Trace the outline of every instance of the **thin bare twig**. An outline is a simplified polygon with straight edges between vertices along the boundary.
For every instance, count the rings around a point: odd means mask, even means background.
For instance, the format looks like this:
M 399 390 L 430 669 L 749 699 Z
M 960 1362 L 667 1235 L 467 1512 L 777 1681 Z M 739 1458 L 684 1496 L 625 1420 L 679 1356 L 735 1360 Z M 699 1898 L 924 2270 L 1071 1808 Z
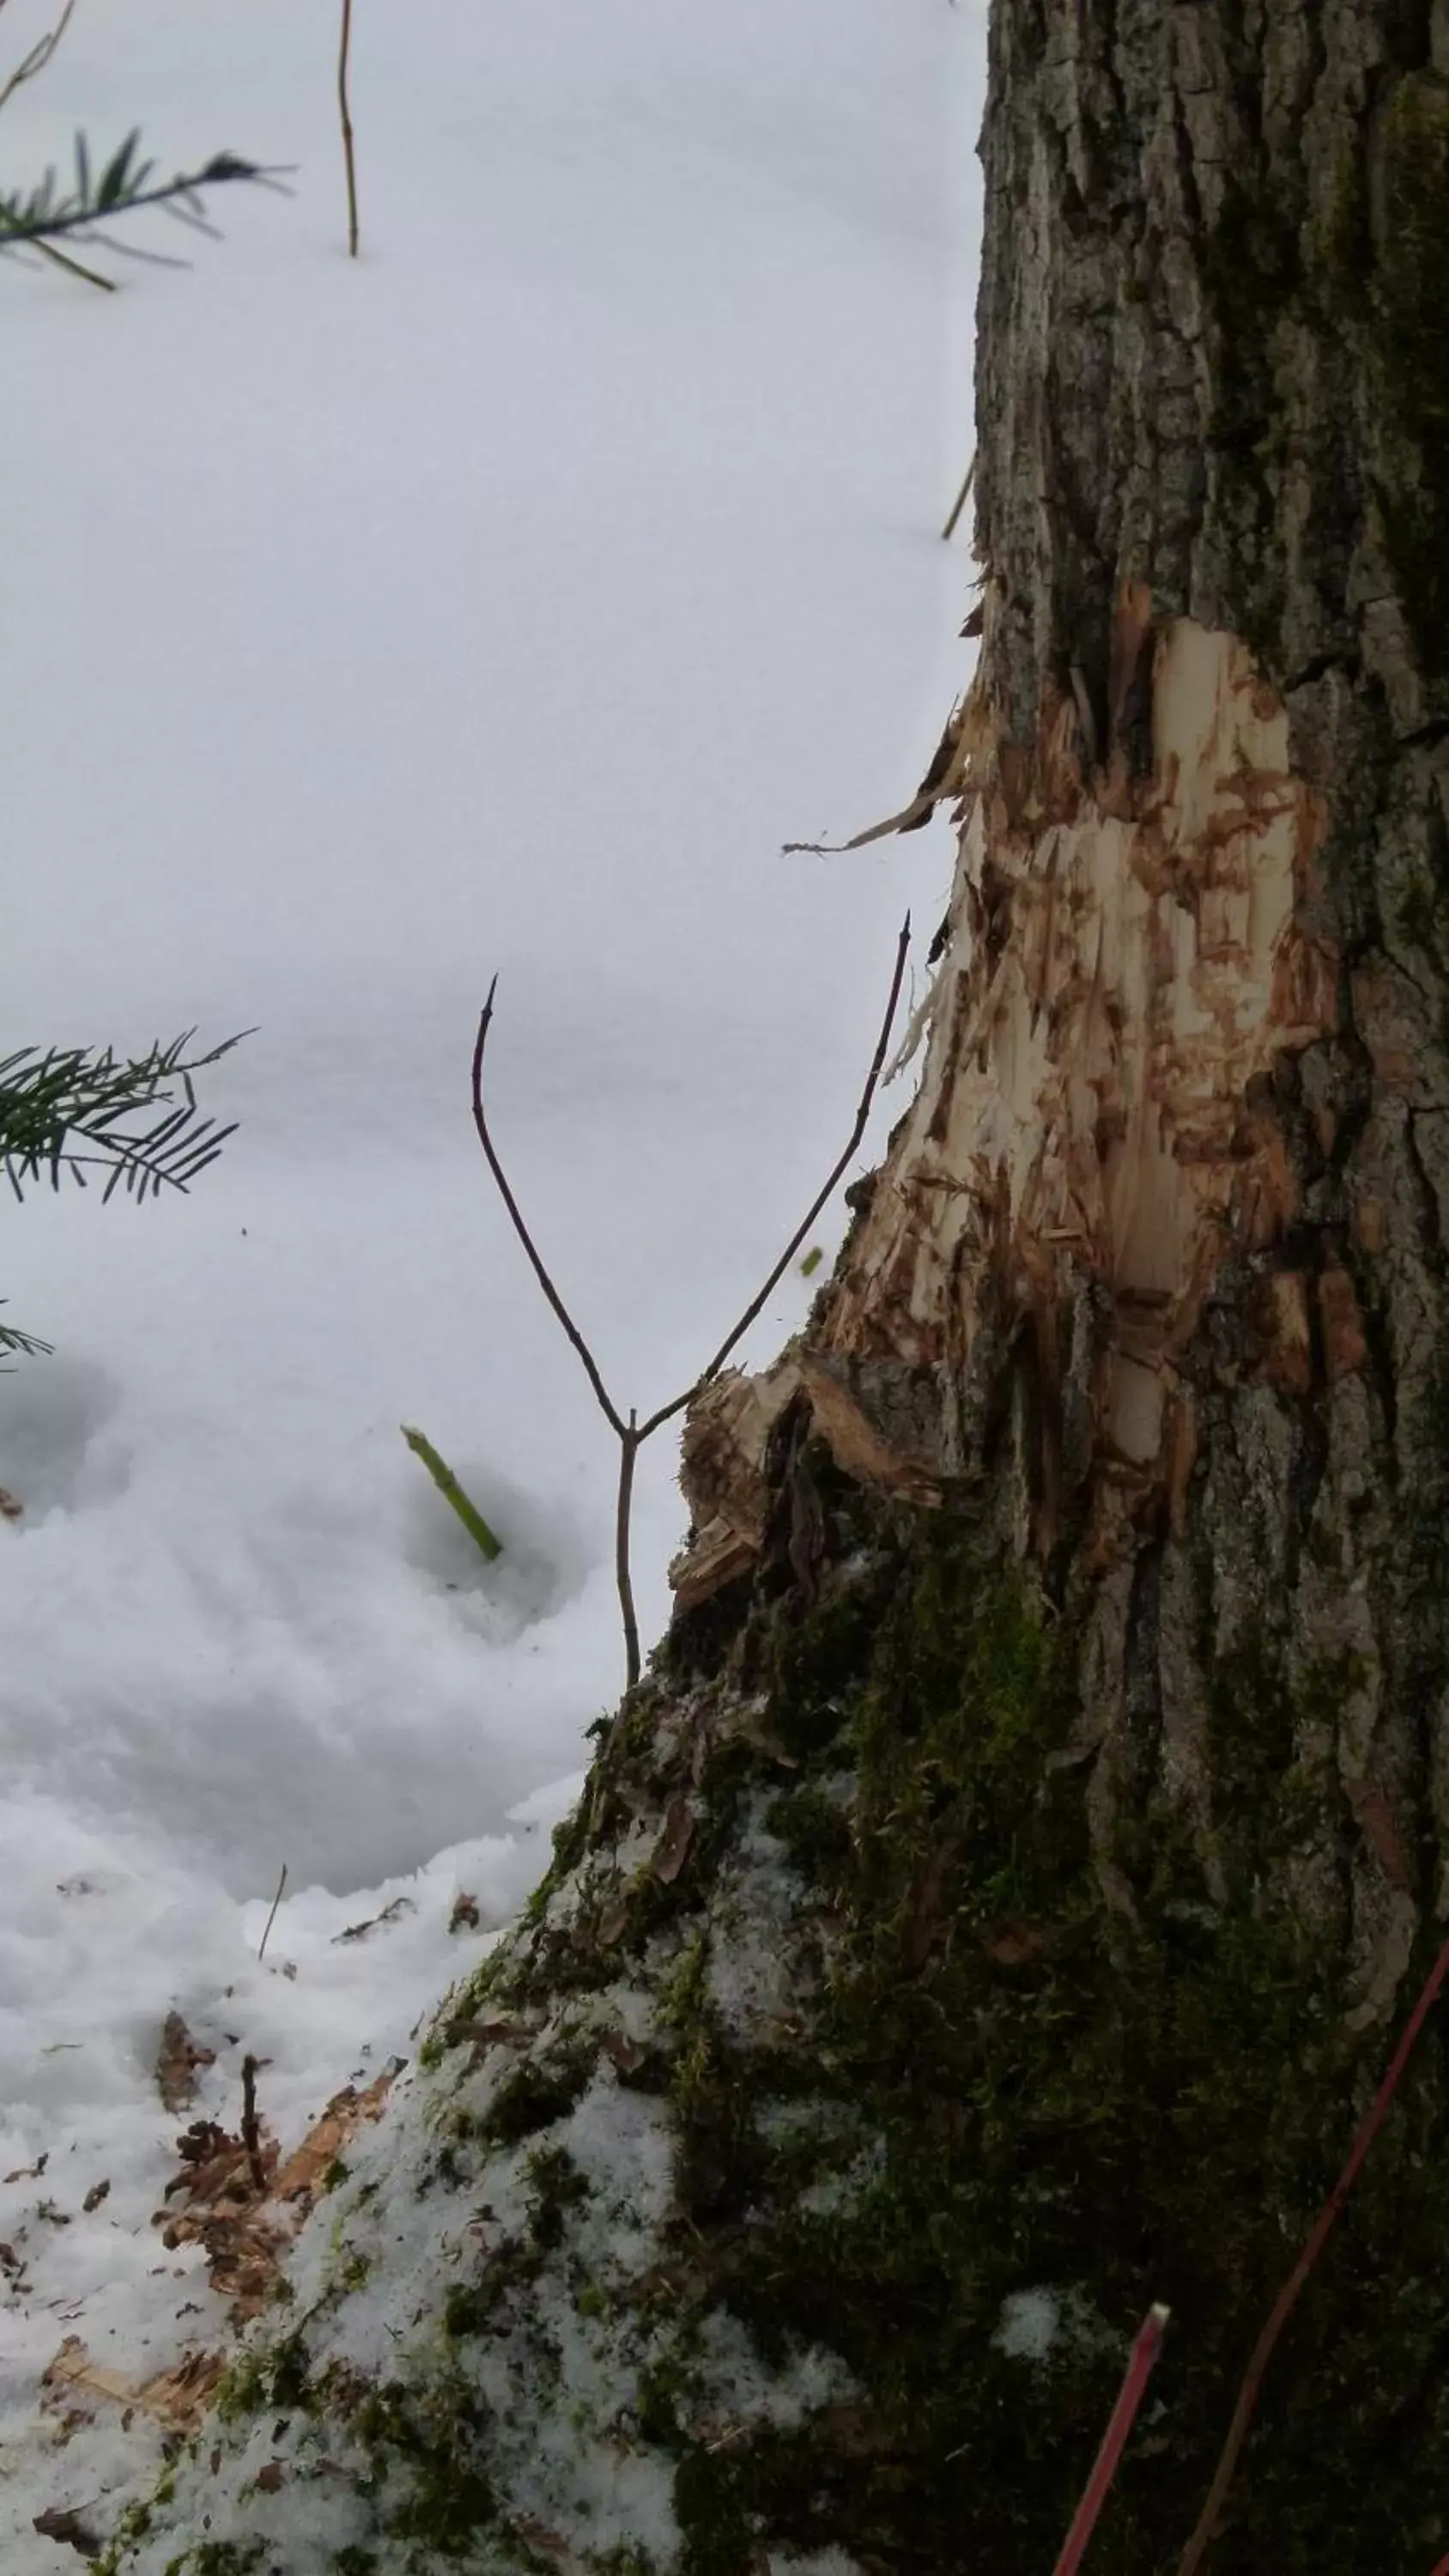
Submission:
M 692 1386 L 645 1421 L 639 1434 L 641 1442 L 690 1402 L 716 1376 L 760 1312 L 844 1174 L 863 1137 L 884 1064 L 903 982 L 911 933 L 911 920 L 908 912 L 899 934 L 896 958 L 887 1005 L 876 1048 L 849 1139 L 832 1170 L 760 1291 Z
M 1158 2357 L 1169 2312 L 1165 2306 L 1154 2303 L 1137 2332 L 1120 2389 L 1099 2452 L 1055 2568 L 1054 2576 L 1076 2576 L 1109 2490 L 1149 2378 Z
M 901 929 L 884 1021 L 848 1143 L 764 1284 L 702 1372 L 681 1392 L 640 1425 L 632 1408 L 626 1421 L 609 1394 L 591 1350 L 569 1312 L 533 1240 L 492 1142 L 483 1095 L 483 1061 L 495 1003 L 497 976 L 492 980 L 480 1020 L 472 1061 L 472 1107 L 475 1126 L 488 1164 L 513 1226 L 549 1304 L 584 1367 L 598 1404 L 621 1446 L 616 1513 L 616 1578 L 626 1654 L 626 1688 L 632 1689 L 641 1676 L 640 1648 L 630 1569 L 630 1533 L 633 1484 L 638 1450 L 653 1433 L 687 1406 L 714 1379 L 762 1309 L 844 1173 L 863 1136 L 886 1057 L 903 982 L 910 935 L 909 914 Z
M 957 527 L 973 485 L 976 468 L 976 455 L 974 451 L 956 499 L 941 533 L 943 542 L 949 542 Z
M 46 68 L 62 40 L 75 9 L 76 0 L 66 0 L 61 16 L 53 28 L 36 42 L 14 71 L 0 88 L 0 111 L 19 88 Z
M 497 977 L 493 977 L 477 1031 L 472 1068 L 472 1098 L 474 1123 L 494 1179 L 514 1227 L 547 1300 L 566 1335 L 579 1356 L 599 1404 L 615 1434 L 623 1440 L 627 1427 L 608 1393 L 588 1345 L 565 1305 L 535 1244 L 504 1173 L 488 1129 L 482 1089 L 483 1059 L 495 1004 Z
M 1245 2373 L 1227 2435 L 1203 2508 L 1179 2563 L 1178 2576 L 1193 2576 L 1211 2543 L 1256 2406 L 1262 2380 L 1278 2340 L 1384 2122 L 1421 2029 L 1449 1973 L 1449 1944 L 1446 1940 L 1421 1991 L 1370 2108 L 1355 2137 L 1346 2162 L 1258 2338 Z
M 352 0 L 342 0 L 341 27 L 338 63 L 338 96 L 345 165 L 348 211 L 349 255 L 354 259 L 358 256 L 359 224 L 355 169 L 354 137 L 350 111 L 349 88 Z
M 622 1437 L 616 1513 L 616 1580 L 624 1635 L 626 1662 L 626 1689 L 632 1689 L 640 1677 L 640 1643 L 632 1586 L 630 1552 L 632 1497 L 635 1466 L 642 1435 L 635 1428 L 635 1413 L 631 1410 L 627 1429 Z
M 258 1963 L 262 1961 L 283 1895 L 287 1881 L 288 1867 L 284 1861 L 282 1867 L 276 1892 L 258 1950 Z

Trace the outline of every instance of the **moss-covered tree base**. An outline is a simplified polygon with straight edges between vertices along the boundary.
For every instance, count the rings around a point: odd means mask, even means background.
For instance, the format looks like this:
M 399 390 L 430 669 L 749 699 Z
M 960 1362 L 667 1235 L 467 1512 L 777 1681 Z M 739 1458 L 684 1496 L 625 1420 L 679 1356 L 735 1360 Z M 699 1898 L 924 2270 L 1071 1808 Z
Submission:
M 1133 2327 L 1152 2298 L 1171 2305 L 1170 2339 L 1098 2548 L 1118 2576 L 1161 2576 L 1193 2521 L 1255 2333 L 1332 2179 L 1384 2052 L 1314 1958 L 1310 1927 L 1262 1891 L 1283 1883 L 1313 1803 L 1294 1768 L 1295 1712 L 1250 1725 L 1246 1694 L 1272 1680 L 1240 1669 L 1212 1721 L 1214 1776 L 1243 1796 L 1223 1880 L 1207 1885 L 1194 1832 L 1165 1789 L 1140 1806 L 1105 1872 L 1089 1809 L 1077 1610 L 1049 1600 L 969 1516 L 871 1504 L 811 1455 L 831 1571 L 803 1592 L 784 1555 L 763 1565 L 749 1602 L 681 1626 L 612 1729 L 529 1920 L 445 2006 L 411 2088 L 307 2234 L 285 2317 L 232 2371 L 216 2428 L 109 2563 L 139 2576 L 440 2576 L 450 2567 L 740 2576 L 771 2568 L 1035 2571 L 1050 2567 L 1096 2445 Z M 1426 2569 L 1449 2534 L 1449 2142 L 1442 2054 L 1433 2034 L 1276 2360 L 1211 2563 L 1227 2573 Z

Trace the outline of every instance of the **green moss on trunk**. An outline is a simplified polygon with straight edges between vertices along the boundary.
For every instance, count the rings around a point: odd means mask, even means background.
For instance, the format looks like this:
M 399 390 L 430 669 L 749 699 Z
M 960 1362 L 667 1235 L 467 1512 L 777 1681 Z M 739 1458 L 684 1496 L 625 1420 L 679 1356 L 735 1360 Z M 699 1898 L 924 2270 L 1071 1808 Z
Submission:
M 1311 1792 L 1295 1767 L 1295 1711 L 1267 1648 L 1221 1675 L 1213 1760 L 1238 1838 L 1227 1904 L 1211 1901 L 1182 1815 L 1153 1798 L 1114 1855 L 1131 1888 L 1136 1921 L 1105 1905 L 1086 1822 L 1075 1623 L 950 1519 L 916 1524 L 908 1547 L 835 1579 L 805 1621 L 776 1628 L 768 1728 L 801 1767 L 765 1813 L 812 1883 L 825 1968 L 806 2053 L 732 2045 L 709 2008 L 703 1934 L 679 1980 L 675 2077 L 683 2235 L 711 2240 L 710 2286 L 782 2373 L 805 2335 L 845 2358 L 862 2394 L 789 2433 L 758 2433 L 715 2460 L 681 2436 L 677 2496 L 688 2576 L 743 2576 L 759 2531 L 806 2549 L 833 2543 L 890 2570 L 1050 2565 L 1099 2436 L 1131 2330 L 1152 2298 L 1174 2311 L 1168 2349 L 1113 2504 L 1110 2565 L 1123 2576 L 1159 2576 L 1185 2538 L 1256 2332 L 1337 2169 L 1379 2054 L 1349 2037 L 1332 1971 L 1269 1886 L 1283 1879 Z M 1429 2430 L 1446 2418 L 1440 2357 L 1449 2346 L 1449 2188 L 1441 2053 L 1433 2042 L 1278 2355 L 1214 2563 L 1222 2575 L 1428 2564 L 1449 2516 L 1449 2475 Z M 1001 2330 L 1012 2300 L 1049 2291 L 1058 2327 L 1043 2359 L 1017 2358 Z

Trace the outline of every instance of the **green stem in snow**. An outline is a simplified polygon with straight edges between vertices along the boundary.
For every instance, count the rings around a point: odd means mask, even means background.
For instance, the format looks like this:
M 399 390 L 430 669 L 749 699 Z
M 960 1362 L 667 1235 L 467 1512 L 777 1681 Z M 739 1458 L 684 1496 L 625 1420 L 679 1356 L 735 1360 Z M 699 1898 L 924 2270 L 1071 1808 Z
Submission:
M 487 1560 L 495 1561 L 503 1551 L 501 1542 L 439 1454 L 420 1430 L 403 1424 L 401 1429 L 408 1446 L 426 1467 L 438 1489 L 444 1496 Z

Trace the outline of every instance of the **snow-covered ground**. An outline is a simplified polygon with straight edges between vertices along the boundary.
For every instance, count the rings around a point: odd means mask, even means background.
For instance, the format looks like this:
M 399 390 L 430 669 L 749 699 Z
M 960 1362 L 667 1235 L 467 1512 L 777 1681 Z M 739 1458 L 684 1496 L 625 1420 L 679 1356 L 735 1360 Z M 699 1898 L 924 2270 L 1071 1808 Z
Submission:
M 688 1382 L 768 1269 L 847 1133 L 908 902 L 925 949 L 950 873 L 942 831 L 829 861 L 780 855 L 785 840 L 840 839 L 906 800 L 959 683 L 967 558 L 936 535 L 966 460 L 980 17 L 945 0 L 455 0 L 358 7 L 354 77 L 364 256 L 349 264 L 333 106 L 334 8 L 313 0 L 138 0 L 82 0 L 54 64 L 0 119 L 0 175 L 13 182 L 135 123 L 167 166 L 229 146 L 297 168 L 293 199 L 228 190 L 189 274 L 113 264 L 124 291 L 106 298 L 52 271 L 0 265 L 0 807 L 5 889 L 0 1046 L 257 1031 L 205 1080 L 206 1105 L 242 1129 L 190 1198 L 145 1209 L 48 1194 L 0 1217 L 4 1316 L 59 1345 L 0 1384 L 0 1479 L 26 1506 L 0 1537 L 0 2176 L 0 2416 L 0 2566 L 18 2576 L 62 2564 L 31 2516 L 123 2484 L 145 2446 L 110 2420 L 55 2453 L 35 2434 L 37 2373 L 67 2333 L 133 2376 L 218 2333 L 194 2254 L 163 2258 L 149 2219 L 175 2161 L 152 2070 L 168 2009 L 218 2052 L 196 2108 L 235 2125 L 242 2054 L 264 2057 L 262 2104 L 289 2145 L 337 2085 L 406 2051 L 419 2013 L 528 1890 L 623 1666 L 610 1571 L 612 1444 L 489 1187 L 468 1116 L 468 1061 L 481 993 L 500 972 L 489 1098 L 510 1173 L 620 1404 L 647 1410 Z M 657 1634 L 681 1518 L 670 1432 L 645 1453 L 634 1523 L 642 1625 Z M 398 1434 L 420 1422 L 502 1530 L 505 1557 L 486 1574 Z M 792 1275 L 750 1338 L 761 1358 L 801 1319 L 810 1288 Z M 13 0 L 0 17 L 0 79 L 52 12 Z M 401 1893 L 414 1907 L 358 1944 L 334 1936 Z M 261 1966 L 254 1956 L 281 1864 L 290 1884 Z M 484 1932 L 447 1930 L 456 1891 L 478 1897 Z M 189 247 L 155 218 L 137 243 Z

